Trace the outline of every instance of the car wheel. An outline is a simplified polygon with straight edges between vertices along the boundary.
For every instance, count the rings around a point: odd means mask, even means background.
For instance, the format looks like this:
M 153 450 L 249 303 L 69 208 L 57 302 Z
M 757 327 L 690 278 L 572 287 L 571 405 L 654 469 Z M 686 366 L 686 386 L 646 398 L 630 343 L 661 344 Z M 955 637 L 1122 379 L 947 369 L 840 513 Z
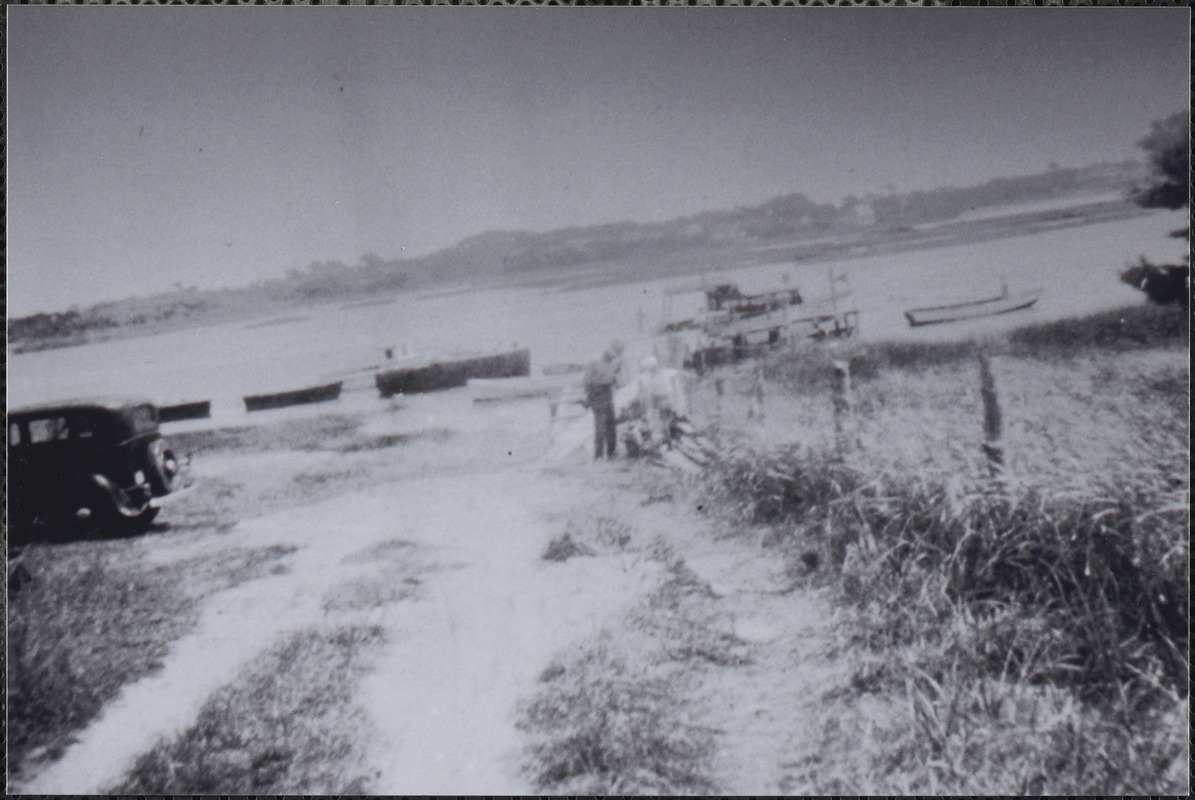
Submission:
M 65 501 L 49 519 L 48 530 L 49 538 L 60 541 L 99 538 L 111 530 L 118 517 L 113 500 L 106 492 L 95 486 L 85 486 L 67 494 Z
M 161 496 L 169 493 L 172 489 L 179 470 L 177 458 L 173 452 L 162 439 L 156 439 L 146 447 L 145 470 L 149 484 L 154 495 Z

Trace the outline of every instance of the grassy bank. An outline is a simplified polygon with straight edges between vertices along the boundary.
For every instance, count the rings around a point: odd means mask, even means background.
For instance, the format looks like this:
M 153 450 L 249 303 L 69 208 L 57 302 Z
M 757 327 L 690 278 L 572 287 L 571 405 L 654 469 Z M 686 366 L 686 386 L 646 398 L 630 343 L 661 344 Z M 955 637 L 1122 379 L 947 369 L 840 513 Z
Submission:
M 594 641 L 563 654 L 541 673 L 538 690 L 521 706 L 519 727 L 529 735 L 526 773 L 536 791 L 554 794 L 627 795 L 707 794 L 717 790 L 708 766 L 715 747 L 716 732 L 700 722 L 700 708 L 694 708 L 694 667 L 706 660 L 732 662 L 737 656 L 733 639 L 713 633 L 700 616 L 709 590 L 678 557 L 670 559 L 661 586 L 633 611 L 629 629 L 603 633 Z M 593 546 L 571 552 L 573 557 L 590 555 L 603 549 L 599 541 L 587 540 Z M 559 560 L 561 549 L 557 547 L 544 554 L 545 560 Z M 575 546 L 581 545 L 575 533 L 561 537 Z M 667 560 L 669 555 L 661 550 L 655 556 Z
M 721 459 L 708 474 L 704 491 L 734 532 L 769 527 L 791 558 L 818 565 L 818 579 L 836 587 L 845 616 L 839 631 L 842 656 L 852 669 L 851 691 L 829 702 L 816 766 L 800 777 L 820 793 L 1093 794 L 1186 791 L 1189 547 L 1189 338 L 1183 314 L 1144 306 L 1098 316 L 1023 329 L 995 342 L 919 345 L 848 345 L 832 355 L 851 364 L 854 396 L 836 415 L 829 397 L 837 380 L 823 351 L 773 357 L 766 367 L 776 389 L 769 400 L 771 432 L 734 436 L 724 423 Z M 985 400 L 976 357 L 981 348 L 991 359 L 1004 464 L 995 471 L 985 455 Z M 827 436 L 836 423 L 846 435 Z
M 403 437 L 368 436 L 360 434 L 360 419 L 345 415 L 326 415 L 303 421 L 172 434 L 175 451 L 191 456 L 193 469 L 209 458 L 241 458 L 267 452 L 309 454 L 313 457 L 268 470 L 258 469 L 250 459 L 241 472 L 199 470 L 190 493 L 173 499 L 154 535 L 25 547 L 19 563 L 20 582 L 8 585 L 8 762 L 11 776 L 18 780 L 57 757 L 123 687 L 158 670 L 172 643 L 193 629 L 205 598 L 280 569 L 293 548 L 275 547 L 248 550 L 230 541 L 208 554 L 159 565 L 146 558 L 157 549 L 156 536 L 200 537 L 227 533 L 239 521 L 304 502 L 312 502 L 388 478 L 369 461 L 384 459 L 389 449 L 423 440 L 436 442 L 451 434 L 439 430 Z M 351 610 L 376 597 L 390 598 L 410 590 L 404 575 L 384 586 L 354 585 L 328 600 L 330 610 Z
M 227 794 L 249 793 L 356 794 L 364 792 L 373 776 L 364 761 L 371 732 L 367 713 L 353 702 L 356 681 L 368 669 L 369 657 L 383 641 L 380 627 L 350 626 L 326 630 L 309 630 L 295 633 L 246 666 L 240 679 L 214 693 L 203 705 L 194 724 L 171 739 L 165 739 L 139 758 L 125 781 L 109 791 L 121 795 L 176 793 Z
M 764 362 L 764 377 L 790 394 L 809 396 L 824 394 L 834 388 L 835 375 L 829 364 L 831 359 L 848 362 L 853 380 L 864 383 L 895 372 L 924 375 L 970 362 L 980 350 L 990 355 L 1058 361 L 1080 356 L 1109 355 L 1190 346 L 1190 323 L 1182 308 L 1140 304 L 1081 317 L 1023 326 L 1003 335 L 982 340 L 912 342 L 892 341 L 868 342 L 854 341 L 806 350 L 798 354 L 775 354 Z
M 8 616 L 7 752 L 10 775 L 19 776 L 26 761 L 57 757 L 72 740 L 72 735 L 87 725 L 122 686 L 159 669 L 170 643 L 190 630 L 197 621 L 199 604 L 205 596 L 265 574 L 291 551 L 279 546 L 254 550 L 231 548 L 218 556 L 203 556 L 156 568 L 137 565 L 128 542 L 81 543 L 67 547 L 29 545 L 21 562 L 28 575 L 15 592 L 10 585 Z

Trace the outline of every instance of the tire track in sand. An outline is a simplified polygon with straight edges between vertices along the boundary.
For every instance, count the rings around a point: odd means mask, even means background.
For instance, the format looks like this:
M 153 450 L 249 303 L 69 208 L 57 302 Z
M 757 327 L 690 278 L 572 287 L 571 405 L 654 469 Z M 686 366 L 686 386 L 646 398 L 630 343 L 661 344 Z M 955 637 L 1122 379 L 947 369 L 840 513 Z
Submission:
M 588 637 L 654 585 L 660 567 L 629 555 L 551 563 L 539 558 L 550 538 L 560 532 L 544 522 L 544 513 L 576 505 L 580 497 L 574 485 L 541 474 L 509 471 L 453 483 L 441 481 L 411 488 L 424 502 L 411 510 L 404 538 L 438 547 L 443 558 L 460 564 L 460 569 L 437 572 L 424 582 L 419 600 L 390 607 L 386 622 L 393 644 L 362 688 L 362 704 L 369 709 L 383 735 L 376 761 L 381 771 L 370 791 L 385 794 L 526 794 L 531 788 L 519 773 L 521 736 L 514 727 L 519 699 L 533 691 L 538 675 L 557 652 Z
M 391 642 L 362 686 L 361 703 L 374 717 L 381 734 L 370 754 L 379 774 L 371 792 L 403 794 L 420 793 L 524 792 L 527 788 L 518 775 L 518 734 L 514 726 L 518 699 L 532 689 L 537 675 L 555 652 L 590 633 L 650 586 L 652 566 L 639 566 L 628 556 L 552 565 L 538 558 L 554 531 L 543 522 L 543 512 L 577 504 L 576 486 L 532 470 L 509 469 L 493 473 L 434 477 L 336 498 L 241 523 L 231 533 L 238 547 L 298 546 L 284 562 L 287 572 L 257 579 L 207 598 L 194 631 L 173 644 L 160 671 L 125 687 L 59 759 L 12 789 L 28 794 L 97 794 L 120 781 L 139 754 L 190 726 L 209 694 L 233 680 L 244 665 L 290 631 L 343 621 L 325 612 L 322 602 L 332 588 L 377 572 L 378 566 L 345 557 L 396 538 L 420 545 L 428 567 L 419 597 L 376 609 L 369 622 L 383 624 Z M 221 537 L 202 547 L 223 548 L 229 540 Z

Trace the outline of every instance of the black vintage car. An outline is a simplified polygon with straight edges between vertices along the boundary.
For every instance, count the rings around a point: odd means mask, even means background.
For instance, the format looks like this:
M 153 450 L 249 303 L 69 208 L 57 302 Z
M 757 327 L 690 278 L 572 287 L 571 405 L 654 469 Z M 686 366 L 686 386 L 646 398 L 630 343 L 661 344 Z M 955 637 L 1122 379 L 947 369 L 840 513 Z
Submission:
M 78 538 L 142 530 L 151 523 L 158 511 L 152 500 L 172 491 L 179 464 L 159 430 L 159 415 L 155 404 L 139 400 L 61 402 L 8 411 L 8 528 L 15 538 Z

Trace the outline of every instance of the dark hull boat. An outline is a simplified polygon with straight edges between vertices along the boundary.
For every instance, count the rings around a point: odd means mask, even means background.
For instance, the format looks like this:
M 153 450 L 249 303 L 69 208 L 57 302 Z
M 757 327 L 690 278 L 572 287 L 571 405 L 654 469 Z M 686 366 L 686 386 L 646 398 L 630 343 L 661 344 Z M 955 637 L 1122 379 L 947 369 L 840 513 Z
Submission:
M 378 372 L 374 380 L 381 397 L 385 398 L 393 395 L 426 392 L 465 386 L 470 378 L 498 378 L 521 377 L 530 375 L 530 349 L 521 349 L 511 351 L 478 356 L 441 360 L 414 366 Z
M 278 408 L 295 405 L 329 401 L 337 399 L 341 393 L 342 382 L 338 382 L 314 387 L 277 393 L 259 395 L 245 396 L 244 400 L 247 411 L 254 411 Z
M 190 419 L 206 418 L 210 417 L 210 401 L 204 400 L 163 406 L 159 406 L 159 421 L 168 422 Z
M 1030 307 L 1039 299 L 1042 290 L 1038 289 L 1028 292 L 1012 295 L 1005 292 L 998 296 L 980 300 L 947 305 L 911 309 L 904 312 L 910 326 L 917 326 L 965 320 L 1006 313 Z

